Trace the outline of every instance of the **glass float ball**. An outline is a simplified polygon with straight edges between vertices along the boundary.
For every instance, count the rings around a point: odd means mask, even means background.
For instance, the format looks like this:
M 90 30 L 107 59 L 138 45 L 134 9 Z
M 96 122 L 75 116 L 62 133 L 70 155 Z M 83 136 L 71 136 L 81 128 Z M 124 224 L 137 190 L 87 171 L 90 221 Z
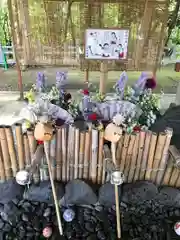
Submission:
M 46 239 L 47 238 L 51 237 L 52 233 L 52 228 L 49 226 L 48 226 L 44 228 L 43 231 L 43 235 Z
M 20 185 L 25 185 L 30 183 L 29 174 L 27 171 L 23 170 L 19 171 L 16 175 L 16 182 Z
M 66 209 L 63 214 L 63 217 L 66 222 L 71 222 L 75 217 L 75 212 L 71 209 Z
M 174 226 L 174 230 L 177 235 L 180 236 L 180 221 L 178 222 L 176 222 Z

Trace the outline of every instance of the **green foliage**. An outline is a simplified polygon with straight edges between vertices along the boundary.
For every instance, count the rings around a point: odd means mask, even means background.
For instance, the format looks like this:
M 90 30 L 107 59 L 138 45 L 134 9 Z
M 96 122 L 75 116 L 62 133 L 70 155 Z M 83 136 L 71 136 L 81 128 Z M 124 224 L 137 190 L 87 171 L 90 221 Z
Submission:
M 0 7 L 0 44 L 4 45 L 8 45 L 10 42 L 10 31 L 8 19 L 8 15 L 7 6 L 5 4 L 1 4 Z

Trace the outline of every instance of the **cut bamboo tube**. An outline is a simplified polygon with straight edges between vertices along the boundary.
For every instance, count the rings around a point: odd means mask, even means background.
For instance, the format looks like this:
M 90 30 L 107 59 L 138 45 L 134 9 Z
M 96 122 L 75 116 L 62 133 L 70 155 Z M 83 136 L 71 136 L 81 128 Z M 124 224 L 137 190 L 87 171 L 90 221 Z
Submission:
M 5 169 L 3 160 L 2 149 L 0 144 L 0 178 L 1 182 L 5 182 L 6 178 L 5 173 Z
M 79 150 L 80 148 L 79 155 L 79 178 L 82 179 L 83 177 L 83 172 L 84 162 L 84 158 L 85 142 L 85 132 L 81 132 L 80 135 L 80 146 Z
M 7 180 L 11 178 L 12 176 L 11 166 L 9 153 L 8 148 L 7 140 L 6 138 L 5 129 L 2 127 L 0 127 L 0 139 L 2 152 L 3 160 L 4 164 L 5 174 Z
M 117 164 L 117 168 L 120 169 L 121 158 L 122 154 L 123 144 L 124 140 L 124 136 L 122 135 L 118 143 L 117 144 L 116 158 Z
M 169 153 L 172 157 L 175 167 L 176 165 L 179 169 L 180 167 L 180 152 L 174 145 L 170 145 L 172 146 L 169 146 Z
M 126 133 L 124 137 L 123 147 L 122 149 L 122 153 L 120 165 L 120 171 L 123 172 L 124 172 L 126 161 L 126 157 L 129 144 L 130 136 L 131 135 Z
M 24 134 L 23 137 L 24 146 L 25 154 L 25 159 L 26 167 L 30 165 L 31 163 L 31 158 L 29 145 L 28 138 L 27 134 Z
M 110 150 L 108 146 L 109 145 L 104 145 L 103 150 L 103 159 L 104 157 L 103 164 L 103 169 L 102 178 L 102 182 L 104 185 L 106 178 L 106 172 L 107 168 L 106 170 L 107 163 L 106 165 L 107 160 L 112 160 L 112 158 Z
M 173 168 L 173 160 L 171 154 L 167 162 L 167 166 L 163 177 L 162 185 L 168 185 L 173 171 L 174 166 Z
M 37 143 L 34 137 L 33 131 L 28 130 L 27 132 L 29 144 L 30 151 L 31 157 L 31 162 L 34 155 L 36 149 Z
M 70 166 L 70 174 L 69 172 L 70 176 L 70 180 L 73 180 L 74 174 L 74 160 L 75 144 L 75 128 L 73 125 L 71 128 L 71 132 L 70 147 L 70 153 L 69 151 L 70 157 L 70 164 L 69 162 Z
M 90 137 L 90 132 L 88 132 L 90 131 L 86 132 L 85 139 L 85 148 L 84 163 L 84 169 L 83 178 L 85 179 L 89 179 L 89 170 L 90 154 L 90 141 L 91 135 Z
M 151 176 L 152 166 L 153 168 L 153 162 L 156 145 L 157 139 L 157 134 L 153 132 L 151 138 L 150 143 L 151 143 L 150 145 L 149 152 L 148 156 L 147 167 L 145 175 L 145 180 L 150 180 Z
M 71 131 L 72 126 L 70 126 L 72 125 L 68 126 L 67 137 L 68 137 L 67 146 L 67 153 L 66 168 L 66 173 L 67 179 L 65 180 L 69 181 L 70 179 L 70 165 L 71 151 L 71 147 L 72 141 L 71 143 L 72 131 L 71 133 L 72 129 Z
M 147 166 L 148 157 L 150 146 L 150 142 L 152 134 L 152 132 L 151 131 L 147 131 L 146 134 L 144 148 L 142 159 L 142 163 L 140 173 L 140 178 L 138 179 L 143 180 L 145 179 L 145 173 Z
M 67 151 L 66 152 L 67 148 L 67 129 L 68 128 L 64 127 L 62 129 L 62 181 L 64 181 L 65 182 L 67 178 L 66 177 L 66 171 L 67 173 L 66 169 L 66 165 Z
M 179 188 L 180 186 L 180 169 L 179 171 L 179 175 L 178 173 L 179 176 L 177 181 L 175 185 L 176 188 Z
M 135 137 L 135 143 L 133 147 L 133 151 L 132 155 L 131 164 L 129 167 L 128 182 L 132 182 L 133 180 L 134 175 L 136 167 L 138 153 L 139 139 L 139 133 L 137 133 Z
M 21 125 L 17 124 L 16 123 L 15 128 L 16 137 L 17 147 L 18 160 L 19 166 L 19 170 L 23 170 L 25 167 L 25 163 L 24 159 L 25 159 L 24 151 L 23 136 L 22 129 Z
M 77 179 L 78 177 L 78 171 L 79 157 L 79 143 L 80 133 L 78 128 L 76 128 L 75 133 L 75 158 L 74 173 L 74 179 Z
M 92 152 L 91 167 L 91 179 L 93 183 L 96 183 L 97 171 L 98 155 L 98 131 L 94 129 L 92 129 Z
M 159 134 L 156 147 L 155 154 L 153 162 L 153 169 L 151 173 L 151 181 L 155 182 L 157 173 L 158 171 L 163 152 L 164 146 L 165 146 L 166 138 L 166 134 L 164 133 L 159 133 Z
M 166 129 L 166 139 L 165 144 L 162 155 L 161 160 L 159 165 L 159 169 L 163 169 L 161 170 L 157 173 L 156 180 L 156 184 L 160 185 L 164 174 L 164 172 L 166 168 L 167 162 L 169 155 L 169 149 L 170 143 L 172 136 L 173 132 L 172 129 L 168 129 L 170 128 Z
M 56 160 L 57 162 L 56 171 L 57 169 L 56 174 L 56 178 L 59 182 L 62 178 L 62 128 L 58 128 L 57 130 L 57 134 L 56 149 Z
M 35 151 L 36 151 L 37 143 L 37 142 L 34 137 L 33 131 L 29 130 L 27 132 L 29 144 L 30 151 L 31 157 L 31 163 L 32 163 Z M 37 168 L 37 170 L 33 175 L 33 179 L 35 183 L 39 183 L 38 182 L 40 178 L 39 168 L 38 170 Z
M 125 183 L 128 179 L 129 170 L 131 166 L 131 162 L 133 153 L 133 149 L 135 142 L 136 136 L 132 134 L 130 138 L 129 146 L 127 152 L 126 161 L 124 173 L 125 181 Z
M 51 167 L 53 180 L 56 180 L 56 138 L 57 138 L 56 134 L 55 134 L 50 142 L 50 153 Z
M 103 154 L 104 138 L 104 132 L 100 132 L 99 135 L 99 145 L 98 160 L 98 170 L 97 179 L 97 183 L 100 184 L 102 183 L 102 179 L 103 163 Z
M 17 162 L 16 152 L 14 144 L 14 140 L 13 135 L 12 128 L 8 126 L 9 127 L 5 127 L 5 131 L 7 140 L 8 147 L 11 163 L 11 167 L 13 172 L 13 176 L 15 177 L 18 169 Z
M 180 170 L 178 168 L 174 167 L 172 171 L 172 172 L 168 185 L 174 187 L 175 187 L 179 177 Z
M 139 144 L 138 155 L 136 164 L 136 168 L 134 176 L 134 179 L 132 180 L 136 181 L 139 180 L 140 171 L 142 163 L 142 159 L 143 155 L 144 147 L 146 132 L 145 131 L 141 131 L 139 137 Z

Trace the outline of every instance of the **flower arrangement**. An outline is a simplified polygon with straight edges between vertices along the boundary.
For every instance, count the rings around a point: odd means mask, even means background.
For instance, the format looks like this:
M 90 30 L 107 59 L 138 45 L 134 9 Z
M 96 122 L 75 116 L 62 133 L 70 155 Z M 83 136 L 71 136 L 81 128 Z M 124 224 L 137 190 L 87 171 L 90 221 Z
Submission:
M 65 91 L 65 86 L 67 78 L 67 72 L 57 72 L 56 77 L 56 84 L 49 89 L 46 87 L 45 78 L 42 73 L 38 73 L 36 83 L 25 96 L 28 103 L 33 104 L 38 94 L 41 100 L 45 100 L 65 110 L 75 119 L 80 118 L 93 125 L 96 129 L 101 130 L 110 121 L 116 122 L 117 126 L 121 125 L 122 128 L 129 133 L 134 132 L 138 132 L 143 129 L 148 129 L 153 124 L 160 113 L 159 110 L 159 104 L 161 96 L 154 95 L 153 90 L 156 86 L 156 82 L 155 78 L 147 73 L 143 72 L 137 81 L 132 87 L 127 85 L 128 77 L 125 71 L 121 74 L 120 78 L 114 86 L 115 94 L 114 100 L 110 100 L 104 95 L 100 94 L 97 87 L 89 83 L 88 87 L 79 91 L 81 95 L 81 99 L 76 99 L 72 100 L 71 94 Z M 136 107 L 140 110 L 140 114 L 129 114 L 132 112 L 137 110 Z M 104 114 L 108 115 L 110 116 L 108 120 L 104 120 L 102 116 Z

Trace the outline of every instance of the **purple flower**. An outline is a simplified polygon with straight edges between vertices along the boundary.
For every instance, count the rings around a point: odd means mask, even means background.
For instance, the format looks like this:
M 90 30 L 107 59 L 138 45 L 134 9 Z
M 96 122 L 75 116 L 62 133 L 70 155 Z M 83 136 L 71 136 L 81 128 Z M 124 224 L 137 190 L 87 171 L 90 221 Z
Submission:
M 56 87 L 59 89 L 63 87 L 64 87 L 65 83 L 66 85 L 67 79 L 67 72 L 57 72 L 56 75 Z
M 157 86 L 156 81 L 154 77 L 150 78 L 149 77 L 146 81 L 145 87 L 148 89 L 152 89 L 156 88 L 156 84 Z
M 120 76 L 120 78 L 115 85 L 115 87 L 118 91 L 119 93 L 120 91 L 121 95 L 122 97 L 124 93 L 124 89 L 128 79 L 127 73 L 124 71 Z
M 44 73 L 40 72 L 38 72 L 36 82 L 36 87 L 38 91 L 42 91 L 45 87 L 45 77 Z

